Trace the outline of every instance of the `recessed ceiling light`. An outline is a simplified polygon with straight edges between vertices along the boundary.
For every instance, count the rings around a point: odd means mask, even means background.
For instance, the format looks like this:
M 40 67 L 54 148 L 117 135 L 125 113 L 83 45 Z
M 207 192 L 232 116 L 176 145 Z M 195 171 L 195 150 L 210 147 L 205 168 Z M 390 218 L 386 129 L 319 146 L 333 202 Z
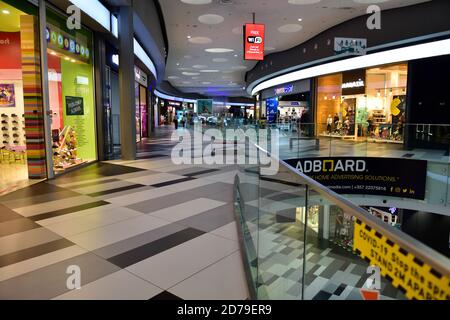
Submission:
M 248 68 L 245 66 L 232 66 L 232 69 L 237 70 L 244 70 Z
M 180 63 L 176 63 L 177 66 L 180 66 Z
M 213 42 L 212 39 L 211 39 L 207 37 L 191 37 L 190 39 L 189 37 L 189 42 L 195 44 L 209 44 Z
M 206 52 L 213 53 L 225 53 L 234 52 L 234 50 L 233 49 L 221 48 L 208 48 L 210 49 L 205 49 Z
M 191 36 L 187 36 L 188 39 L 191 39 L 193 37 Z
M 171 80 L 179 79 L 179 77 L 177 76 L 169 76 L 168 79 L 173 79 Z
M 301 22 L 304 20 L 301 18 L 299 18 L 298 21 Z
M 194 65 L 193 68 L 196 69 L 205 69 L 209 67 L 206 65 Z
M 200 75 L 200 73 L 194 72 L 183 72 L 182 74 L 186 76 L 195 76 Z
M 296 5 L 303 5 L 319 3 L 322 0 L 289 0 L 288 3 Z
M 10 14 L 10 11 L 5 9 L 3 9 L 2 12 L 4 14 Z
M 213 62 L 222 63 L 226 62 L 229 60 L 225 58 L 215 58 L 214 57 Z
M 199 5 L 209 4 L 213 1 L 211 0 L 182 0 L 180 1 L 186 4 L 197 5 Z
M 293 33 L 301 31 L 303 28 L 301 25 L 297 24 L 289 24 L 278 27 L 278 31 L 281 33 Z
M 219 70 L 200 70 L 200 72 L 205 73 L 217 73 L 221 71 Z
M 207 14 L 200 16 L 198 19 L 201 23 L 209 25 L 214 25 L 222 23 L 224 21 L 224 17 L 214 14 Z
M 234 57 L 238 57 L 237 53 L 236 55 L 235 53 Z

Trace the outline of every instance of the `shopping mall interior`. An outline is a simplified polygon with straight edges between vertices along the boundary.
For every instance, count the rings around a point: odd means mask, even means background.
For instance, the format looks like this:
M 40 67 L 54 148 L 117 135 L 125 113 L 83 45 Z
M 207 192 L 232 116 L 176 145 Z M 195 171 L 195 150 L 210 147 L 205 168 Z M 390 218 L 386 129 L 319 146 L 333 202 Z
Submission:
M 207 300 L 211 301 L 390 300 L 450 300 L 450 37 L 449 0 L 274 0 L 0 0 L 0 300 Z M 253 315 L 268 311 L 260 307 Z

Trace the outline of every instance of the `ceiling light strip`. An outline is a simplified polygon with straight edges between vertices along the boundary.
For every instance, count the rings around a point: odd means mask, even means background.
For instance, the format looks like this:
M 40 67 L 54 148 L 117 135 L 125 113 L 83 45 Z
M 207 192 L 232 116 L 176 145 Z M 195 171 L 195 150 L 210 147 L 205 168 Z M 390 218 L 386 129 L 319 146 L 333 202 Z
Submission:
M 196 103 L 197 103 L 197 100 L 187 99 L 171 96 L 160 92 L 157 90 L 154 91 L 154 92 L 156 96 L 163 99 L 175 101 L 179 102 Z
M 450 54 L 450 39 L 443 40 L 396 49 L 360 56 L 324 64 L 293 72 L 268 80 L 257 85 L 251 92 L 252 95 L 266 89 L 286 83 L 302 80 L 319 76 L 341 72 L 345 71 L 371 67 L 381 65 L 401 62 Z
M 150 58 L 142 47 L 136 39 L 134 37 L 134 53 L 144 64 L 150 71 L 155 77 L 156 80 L 157 78 L 157 72 L 154 64 Z

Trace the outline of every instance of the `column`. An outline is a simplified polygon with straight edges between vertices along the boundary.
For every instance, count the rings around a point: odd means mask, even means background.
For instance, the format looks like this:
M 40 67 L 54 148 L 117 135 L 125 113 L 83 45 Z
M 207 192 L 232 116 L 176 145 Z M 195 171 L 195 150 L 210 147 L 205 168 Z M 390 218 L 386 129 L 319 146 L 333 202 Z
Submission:
M 120 124 L 121 146 L 122 160 L 136 160 L 136 119 L 135 96 L 135 76 L 134 69 L 133 18 L 133 10 L 132 6 L 121 6 L 119 12 L 119 79 L 120 101 Z

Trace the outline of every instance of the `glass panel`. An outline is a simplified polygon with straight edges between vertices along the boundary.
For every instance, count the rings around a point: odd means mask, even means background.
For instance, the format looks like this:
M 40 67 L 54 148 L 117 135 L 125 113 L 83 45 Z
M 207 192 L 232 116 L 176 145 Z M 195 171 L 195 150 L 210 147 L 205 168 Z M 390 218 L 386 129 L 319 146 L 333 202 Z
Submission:
M 310 189 L 308 193 L 308 219 L 305 273 L 305 300 L 363 300 L 360 289 L 372 289 L 367 282 L 372 273 L 368 271 L 369 264 L 358 256 L 353 250 L 354 246 L 354 230 L 356 218 L 337 205 L 323 198 L 315 190 Z M 390 282 L 381 277 L 380 300 L 402 300 L 406 298 L 401 291 L 392 286 Z
M 300 214 L 305 211 L 305 188 L 300 182 L 297 175 L 293 175 L 286 167 L 281 167 L 278 173 L 272 176 L 261 176 L 259 183 L 259 199 L 248 204 L 259 208 L 258 235 L 258 299 L 284 299 L 293 300 L 302 299 L 302 275 L 304 244 L 303 238 L 304 234 L 304 229 Z
M 61 173 L 68 169 L 81 164 L 97 160 L 95 120 L 94 87 L 92 49 L 92 34 L 84 29 L 73 31 L 66 30 L 66 20 L 48 9 L 47 14 L 48 51 L 47 49 L 48 63 L 50 106 L 52 113 L 52 121 L 53 157 L 55 173 Z

